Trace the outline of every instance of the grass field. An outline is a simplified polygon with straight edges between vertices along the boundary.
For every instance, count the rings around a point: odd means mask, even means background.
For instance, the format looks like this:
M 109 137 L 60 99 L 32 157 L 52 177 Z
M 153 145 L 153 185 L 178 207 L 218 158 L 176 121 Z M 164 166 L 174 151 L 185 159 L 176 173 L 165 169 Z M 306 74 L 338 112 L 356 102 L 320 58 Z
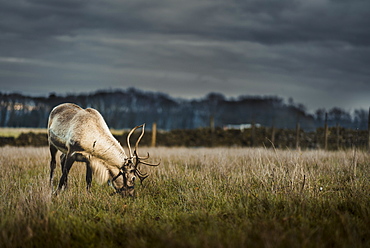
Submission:
M 161 166 L 147 168 L 150 175 L 143 186 L 137 185 L 137 198 L 122 198 L 118 195 L 110 196 L 112 189 L 105 185 L 101 186 L 93 183 L 91 193 L 85 192 L 85 167 L 76 163 L 71 171 L 68 189 L 57 196 L 52 196 L 48 183 L 49 165 L 48 148 L 31 148 L 1 147 L 0 152 L 0 247 L 370 247 L 370 154 L 359 151 L 299 151 L 238 148 L 198 148 L 141 148 L 141 152 L 149 151 L 153 162 L 161 159 Z M 61 173 L 58 168 L 54 188 Z

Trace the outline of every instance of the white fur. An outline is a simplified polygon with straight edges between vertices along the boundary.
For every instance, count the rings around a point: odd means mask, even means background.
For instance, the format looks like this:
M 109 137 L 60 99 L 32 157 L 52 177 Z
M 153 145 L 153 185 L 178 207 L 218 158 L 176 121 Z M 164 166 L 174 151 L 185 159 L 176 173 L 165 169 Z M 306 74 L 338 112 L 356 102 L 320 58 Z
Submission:
M 101 184 L 107 182 L 109 178 L 118 174 L 120 169 L 124 164 L 127 158 L 123 148 L 113 136 L 100 113 L 96 110 L 91 108 L 84 109 L 74 104 L 67 103 L 56 106 L 50 113 L 48 125 L 49 143 L 52 150 L 53 147 L 70 157 L 74 156 L 77 162 L 87 160 L 92 168 L 92 173 L 97 182 Z M 55 154 L 52 154 L 51 168 L 51 173 L 50 180 L 52 180 L 53 173 L 55 166 Z M 121 180 L 115 180 L 119 188 L 123 186 Z M 60 183 L 59 187 L 63 186 Z
M 98 158 L 94 158 L 90 160 L 90 165 L 92 169 L 94 178 L 98 184 L 103 184 L 107 182 L 110 177 L 109 171 L 103 160 L 97 159 Z

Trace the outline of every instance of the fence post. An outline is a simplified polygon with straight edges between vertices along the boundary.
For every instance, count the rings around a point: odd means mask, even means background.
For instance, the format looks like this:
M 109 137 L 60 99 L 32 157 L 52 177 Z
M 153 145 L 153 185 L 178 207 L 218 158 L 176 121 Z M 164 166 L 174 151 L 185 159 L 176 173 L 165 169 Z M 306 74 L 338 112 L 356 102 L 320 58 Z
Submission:
M 370 109 L 369 107 L 368 122 L 368 150 L 370 153 Z
M 209 121 L 209 125 L 211 126 L 209 126 L 211 134 L 210 135 L 210 144 L 209 142 L 210 147 L 213 147 L 214 146 L 215 134 L 215 120 L 213 115 L 211 115 Z
M 299 122 L 297 122 L 296 127 L 296 149 L 299 149 L 300 145 L 300 126 Z
M 256 122 L 252 121 L 251 130 L 251 146 L 254 147 L 256 143 L 255 142 L 255 123 Z
M 151 146 L 154 147 L 156 146 L 156 138 L 157 126 L 156 122 L 153 122 L 152 127 L 152 135 Z
M 271 142 L 273 147 L 275 147 L 275 133 L 276 131 L 274 125 L 272 126 L 271 135 Z
M 328 115 L 326 112 L 325 117 L 324 132 L 324 149 L 327 150 L 328 148 L 328 125 L 327 123 Z
M 210 129 L 212 133 L 215 131 L 215 123 L 214 116 L 210 116 Z
M 338 122 L 336 125 L 336 142 L 337 150 L 341 149 L 340 148 L 340 127 Z

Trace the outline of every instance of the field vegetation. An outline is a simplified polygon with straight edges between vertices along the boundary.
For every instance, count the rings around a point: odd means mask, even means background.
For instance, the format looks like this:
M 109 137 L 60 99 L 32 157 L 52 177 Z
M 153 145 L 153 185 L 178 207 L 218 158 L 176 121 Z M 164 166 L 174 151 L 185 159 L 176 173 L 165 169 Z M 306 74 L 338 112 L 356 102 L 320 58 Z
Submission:
M 85 191 L 85 166 L 77 162 L 72 168 L 69 179 L 69 188 L 57 196 L 52 195 L 52 190 L 48 183 L 49 171 L 49 155 L 47 147 L 6 147 L 0 147 L 0 247 L 279 247 L 370 247 L 370 179 L 370 157 L 368 153 L 354 150 L 338 151 L 321 151 L 279 150 L 260 148 L 141 148 L 141 152 L 149 151 L 154 162 L 161 159 L 161 166 L 146 168 L 151 176 L 141 185 L 137 185 L 137 196 L 133 198 L 123 198 L 117 195 L 109 196 L 114 190 L 106 185 L 101 186 L 94 183 L 90 194 Z M 53 184 L 55 189 L 60 173 L 59 169 Z
M 0 127 L 0 137 L 12 137 L 17 138 L 23 133 L 30 133 L 41 134 L 46 134 L 47 132 L 46 128 L 18 128 L 4 127 Z
M 270 148 L 275 147 L 281 149 L 294 148 L 299 147 L 303 149 L 314 149 L 325 148 L 325 132 L 323 128 L 318 128 L 316 131 L 308 132 L 301 130 L 297 136 L 297 130 L 279 129 L 273 129 L 264 127 L 241 130 L 224 130 L 220 128 L 211 129 L 207 128 L 180 130 L 173 130 L 167 131 L 159 130 L 157 133 L 156 145 L 164 147 L 229 147 L 233 146 L 242 147 L 266 147 Z M 0 128 L 0 146 L 46 146 L 48 145 L 46 128 Z M 369 135 L 367 130 L 355 130 L 333 127 L 328 129 L 327 138 L 327 150 L 335 150 L 350 149 L 355 146 L 360 149 L 369 149 Z M 125 144 L 128 133 L 130 129 L 123 130 L 111 129 L 112 133 L 121 144 Z M 150 146 L 152 143 L 152 131 L 147 127 L 146 134 L 141 142 L 142 145 Z M 133 134 L 133 139 L 137 138 L 139 134 Z

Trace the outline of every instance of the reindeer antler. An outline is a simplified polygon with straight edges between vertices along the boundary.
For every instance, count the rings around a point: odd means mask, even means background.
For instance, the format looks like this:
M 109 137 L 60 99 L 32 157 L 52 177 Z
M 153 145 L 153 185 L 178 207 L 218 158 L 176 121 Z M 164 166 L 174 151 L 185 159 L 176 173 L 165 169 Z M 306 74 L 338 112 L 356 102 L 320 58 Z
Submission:
M 145 124 L 142 124 L 142 125 L 134 127 L 129 133 L 127 137 L 127 145 L 129 150 L 129 154 L 131 158 L 135 155 L 132 154 L 132 152 L 130 144 L 130 138 L 132 134 L 133 134 L 135 130 L 141 127 L 145 126 Z
M 153 164 L 142 161 L 140 160 L 145 160 L 149 158 L 149 154 L 148 152 L 146 157 L 139 157 L 138 153 L 138 149 L 139 143 L 141 140 L 144 134 L 145 130 L 145 123 L 138 127 L 142 127 L 142 130 L 141 134 L 138 139 L 135 145 L 134 156 L 135 156 L 137 161 L 136 164 L 138 165 L 139 163 L 144 164 L 150 166 L 157 166 L 161 163 L 160 162 L 157 164 Z
M 140 168 L 137 168 L 135 173 L 137 173 L 135 174 L 139 177 L 141 184 L 145 178 L 146 179 L 149 175 L 147 173 L 143 173 L 138 169 Z
M 149 154 L 148 152 L 146 157 L 139 157 L 138 154 L 138 147 L 139 143 L 144 135 L 145 129 L 145 123 L 140 126 L 141 128 L 142 126 L 142 131 L 135 145 L 135 147 L 134 154 L 136 158 L 145 160 L 149 158 Z
M 144 179 L 146 179 L 149 175 L 140 171 L 139 165 L 142 164 L 150 166 L 157 166 L 161 163 L 160 162 L 157 164 L 153 164 L 145 162 L 142 160 L 146 160 L 149 158 L 149 154 L 148 152 L 146 157 L 139 157 L 138 152 L 139 143 L 144 135 L 145 131 L 145 122 L 144 124 L 134 127 L 129 133 L 127 137 L 127 143 L 130 155 L 131 158 L 135 157 L 136 159 L 135 165 L 136 169 L 135 173 L 139 178 L 141 182 L 142 183 Z M 142 128 L 142 131 L 137 141 L 136 140 L 135 148 L 133 154 L 132 152 L 130 144 L 130 139 L 131 135 L 135 132 L 135 130 L 139 128 Z

